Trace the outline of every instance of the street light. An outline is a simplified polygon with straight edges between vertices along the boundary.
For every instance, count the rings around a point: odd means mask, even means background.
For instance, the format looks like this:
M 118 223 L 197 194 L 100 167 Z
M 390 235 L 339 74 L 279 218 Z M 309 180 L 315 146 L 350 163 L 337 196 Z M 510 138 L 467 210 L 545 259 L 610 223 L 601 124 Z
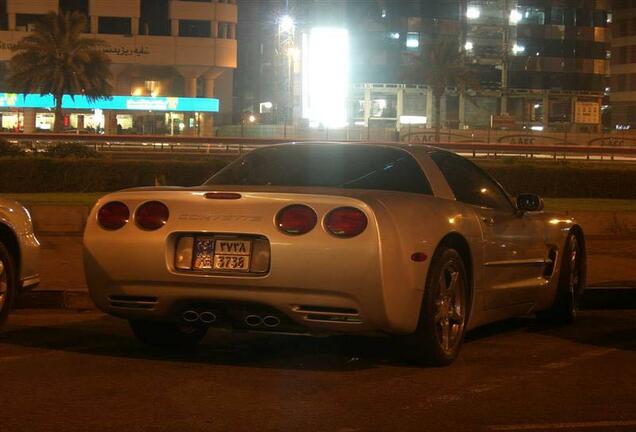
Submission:
M 288 15 L 284 15 L 279 18 L 279 32 L 284 33 L 292 33 L 294 29 L 295 25 L 294 19 L 290 16 Z

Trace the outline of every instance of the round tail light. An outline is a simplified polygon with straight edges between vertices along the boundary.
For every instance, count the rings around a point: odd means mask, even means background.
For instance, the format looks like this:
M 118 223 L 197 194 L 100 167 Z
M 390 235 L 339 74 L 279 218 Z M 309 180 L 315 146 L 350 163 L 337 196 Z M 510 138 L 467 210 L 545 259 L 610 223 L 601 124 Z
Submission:
M 130 212 L 128 208 L 124 203 L 117 201 L 113 201 L 106 204 L 99 209 L 97 217 L 99 225 L 103 228 L 109 230 L 116 230 L 122 228 L 129 220 L 130 216 Z
M 331 211 L 325 218 L 325 226 L 328 231 L 334 235 L 340 237 L 353 237 L 358 235 L 366 229 L 367 225 L 367 217 L 363 212 L 355 208 L 349 207 L 342 207 Z
M 138 226 L 146 230 L 157 230 L 165 225 L 169 218 L 169 210 L 166 205 L 158 201 L 151 201 L 143 204 L 136 210 L 135 219 Z
M 276 217 L 276 225 L 284 233 L 292 235 L 299 235 L 307 233 L 313 229 L 317 222 L 317 215 L 310 207 L 303 205 L 291 205 L 280 210 Z

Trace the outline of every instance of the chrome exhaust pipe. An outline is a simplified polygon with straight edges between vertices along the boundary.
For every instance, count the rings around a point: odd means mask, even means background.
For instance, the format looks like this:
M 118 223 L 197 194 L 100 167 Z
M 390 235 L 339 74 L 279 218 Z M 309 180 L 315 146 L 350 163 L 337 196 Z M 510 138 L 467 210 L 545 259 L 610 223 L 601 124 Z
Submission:
M 205 311 L 205 312 L 200 313 L 199 318 L 203 323 L 208 324 L 215 322 L 217 318 L 215 314 L 213 312 L 209 311 Z
M 257 327 L 263 324 L 263 320 L 260 316 L 256 315 L 247 315 L 244 320 L 245 324 L 246 324 L 251 327 Z
M 263 320 L 263 324 L 267 327 L 272 328 L 276 327 L 280 325 L 280 320 L 277 316 L 267 315 L 269 316 L 265 316 Z
M 182 318 L 185 322 L 192 323 L 197 322 L 200 318 L 200 317 L 199 313 L 193 310 L 188 310 L 182 313 Z

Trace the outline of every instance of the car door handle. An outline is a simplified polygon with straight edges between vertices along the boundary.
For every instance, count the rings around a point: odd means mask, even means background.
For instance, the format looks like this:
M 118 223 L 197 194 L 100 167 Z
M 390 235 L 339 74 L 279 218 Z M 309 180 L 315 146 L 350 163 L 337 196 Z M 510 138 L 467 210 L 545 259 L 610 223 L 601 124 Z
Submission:
M 483 223 L 489 226 L 491 226 L 495 224 L 495 221 L 493 217 L 487 216 L 481 216 L 480 218 Z

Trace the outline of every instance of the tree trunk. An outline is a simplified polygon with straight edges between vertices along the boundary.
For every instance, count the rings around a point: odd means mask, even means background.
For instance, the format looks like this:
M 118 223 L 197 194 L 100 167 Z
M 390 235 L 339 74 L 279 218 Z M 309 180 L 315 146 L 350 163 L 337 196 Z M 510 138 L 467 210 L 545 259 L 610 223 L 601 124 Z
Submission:
M 441 95 L 434 91 L 435 118 L 435 124 L 434 122 L 435 131 L 435 142 L 438 143 L 440 142 L 441 117 Z
M 56 133 L 63 132 L 64 113 L 62 109 L 62 95 L 55 95 L 55 109 L 54 132 Z

